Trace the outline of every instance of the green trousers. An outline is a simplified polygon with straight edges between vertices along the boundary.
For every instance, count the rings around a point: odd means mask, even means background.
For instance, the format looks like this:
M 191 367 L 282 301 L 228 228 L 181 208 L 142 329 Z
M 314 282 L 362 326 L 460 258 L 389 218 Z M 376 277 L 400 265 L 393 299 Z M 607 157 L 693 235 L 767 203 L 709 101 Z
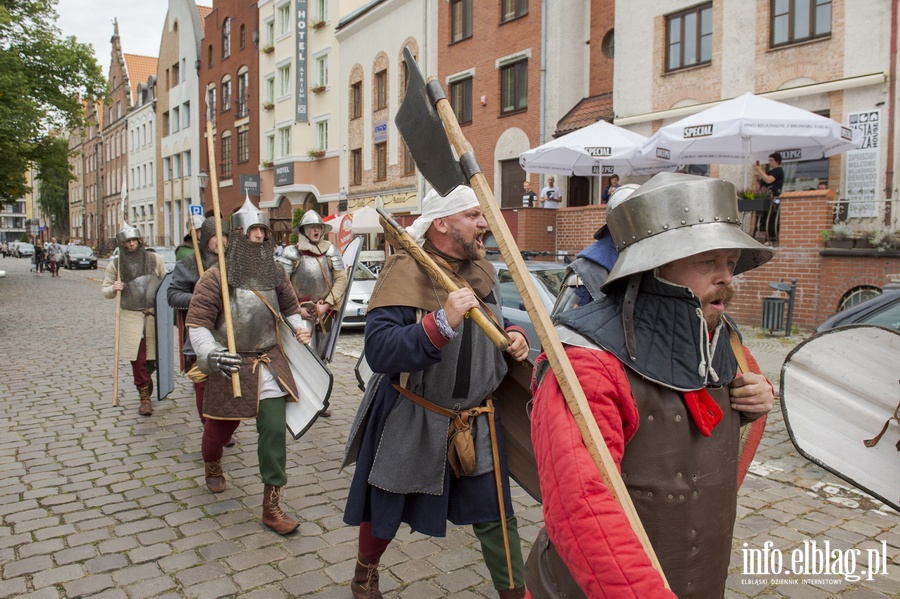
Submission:
M 286 396 L 260 400 L 256 422 L 258 437 L 258 458 L 260 475 L 264 484 L 279 487 L 283 486 L 287 483 L 286 464 L 286 440 L 285 436 L 286 422 L 285 408 L 286 402 Z
M 520 539 L 517 528 L 517 520 L 515 516 L 510 516 L 507 520 L 507 527 L 511 555 L 513 578 L 513 587 L 510 586 L 509 574 L 503 537 L 501 521 L 473 525 L 473 530 L 481 544 L 484 561 L 491 575 L 492 580 L 495 590 L 502 590 L 524 586 L 524 567 Z

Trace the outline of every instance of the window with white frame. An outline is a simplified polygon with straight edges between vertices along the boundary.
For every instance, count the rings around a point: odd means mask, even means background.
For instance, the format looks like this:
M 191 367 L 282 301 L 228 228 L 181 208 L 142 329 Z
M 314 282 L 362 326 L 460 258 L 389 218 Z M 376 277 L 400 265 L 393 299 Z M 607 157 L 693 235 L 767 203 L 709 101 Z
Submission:
M 274 160 L 275 156 L 275 134 L 269 134 L 266 136 L 265 153 L 265 159 L 269 161 Z
M 231 106 L 232 85 L 231 76 L 225 76 L 222 81 L 221 88 L 221 108 L 222 112 L 230 110 Z
M 323 120 L 316 123 L 316 135 L 317 149 L 322 150 L 327 150 L 328 146 L 328 120 Z
M 192 167 L 191 152 L 186 150 L 183 154 L 183 176 L 187 177 L 192 175 Z
M 289 125 L 278 129 L 278 137 L 279 157 L 282 157 L 291 155 L 291 129 Z
M 265 95 L 265 103 L 274 103 L 275 95 L 275 80 L 274 75 L 270 77 L 266 77 L 264 85 Z
M 328 20 L 327 8 L 328 4 L 328 0 L 315 0 L 315 10 L 314 14 L 317 20 L 324 21 Z
M 223 58 L 229 57 L 231 53 L 231 23 L 232 19 L 226 17 L 223 24 L 222 41 L 222 54 Z
M 249 97 L 249 72 L 244 66 L 243 69 L 238 75 L 238 79 L 236 105 L 236 118 L 241 118 L 246 117 L 248 113 Z
M 189 128 L 191 123 L 190 114 L 190 101 L 183 103 L 182 108 L 182 128 Z
M 170 124 L 172 133 L 178 132 L 180 129 L 180 107 L 173 107 L 171 110 L 171 117 Z
M 278 77 L 278 93 L 279 97 L 285 96 L 291 94 L 291 71 L 290 64 L 279 67 L 277 71 Z
M 275 30 L 275 24 L 274 19 L 268 19 L 264 24 L 264 46 L 274 46 Z
M 316 86 L 328 86 L 328 54 L 319 57 L 315 59 L 316 73 Z
M 289 2 L 277 7 L 278 35 L 280 36 L 288 34 L 291 30 L 291 8 Z

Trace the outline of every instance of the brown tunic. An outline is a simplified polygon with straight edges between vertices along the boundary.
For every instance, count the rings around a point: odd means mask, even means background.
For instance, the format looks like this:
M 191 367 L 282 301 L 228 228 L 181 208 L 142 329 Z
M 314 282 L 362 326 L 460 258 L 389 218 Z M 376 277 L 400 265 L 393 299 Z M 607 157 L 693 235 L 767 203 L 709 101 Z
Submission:
M 256 417 L 258 409 L 261 361 L 266 364 L 288 396 L 288 401 L 297 401 L 298 395 L 288 362 L 279 343 L 263 352 L 241 353 L 243 361 L 239 374 L 241 386 L 241 397 L 233 397 L 231 378 L 217 375 L 207 377 L 203 404 L 204 416 L 215 419 L 230 420 L 242 420 Z M 205 272 L 196 285 L 186 319 L 186 327 L 201 327 L 212 331 L 222 310 L 221 280 L 218 267 L 213 267 Z M 272 307 L 280 310 L 281 314 L 286 317 L 299 313 L 299 307 L 295 293 L 285 273 L 283 280 L 276 289 L 279 305 Z

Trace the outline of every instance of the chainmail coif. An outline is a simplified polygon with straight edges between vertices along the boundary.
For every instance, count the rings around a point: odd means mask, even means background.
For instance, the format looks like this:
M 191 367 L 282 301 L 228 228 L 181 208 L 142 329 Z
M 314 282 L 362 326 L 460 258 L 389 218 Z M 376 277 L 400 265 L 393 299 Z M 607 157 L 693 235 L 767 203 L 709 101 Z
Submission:
M 251 242 L 241 230 L 235 229 L 230 232 L 228 250 L 226 254 L 226 271 L 229 286 L 244 289 L 268 290 L 276 288 L 285 278 L 285 271 L 274 260 L 274 245 L 271 239 L 257 243 Z
M 146 251 L 143 241 L 139 240 L 138 248 L 130 252 L 125 249 L 125 243 L 120 243 L 118 258 L 121 282 L 128 283 L 141 276 L 155 272 L 156 267 L 156 263 L 151 252 Z

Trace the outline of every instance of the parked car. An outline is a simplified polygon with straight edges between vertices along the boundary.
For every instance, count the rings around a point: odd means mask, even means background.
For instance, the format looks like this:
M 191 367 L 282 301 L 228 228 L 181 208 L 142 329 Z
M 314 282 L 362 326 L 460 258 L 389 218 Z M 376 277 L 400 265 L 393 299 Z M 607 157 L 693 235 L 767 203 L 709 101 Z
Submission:
M 154 246 L 145 248 L 148 251 L 155 252 L 163 257 L 165 266 L 167 272 L 171 272 L 174 268 L 177 261 L 175 250 L 174 248 L 162 246 Z
M 98 261 L 91 248 L 87 246 L 75 245 L 65 248 L 64 253 L 64 267 L 69 270 L 83 268 L 96 270 L 98 266 Z
M 358 262 L 353 280 L 348 289 L 348 298 L 341 322 L 341 329 L 358 329 L 364 327 L 368 303 L 378 276 L 363 264 Z
M 534 361 L 541 352 L 540 341 L 510 272 L 505 263 L 499 259 L 491 261 L 498 278 L 503 308 L 503 316 L 511 322 L 525 330 L 529 340 L 529 359 Z M 551 311 L 565 277 L 565 265 L 558 262 L 525 260 L 525 264 L 535 283 L 541 300 L 548 313 Z
M 24 242 L 18 242 L 15 248 L 14 253 L 15 257 L 21 258 L 26 257 L 33 257 L 35 249 L 33 244 Z
M 879 325 L 896 330 L 900 330 L 900 283 L 891 283 L 885 286 L 882 294 L 860 303 L 835 314 L 826 319 L 814 332 L 818 333 L 846 325 L 857 324 Z

